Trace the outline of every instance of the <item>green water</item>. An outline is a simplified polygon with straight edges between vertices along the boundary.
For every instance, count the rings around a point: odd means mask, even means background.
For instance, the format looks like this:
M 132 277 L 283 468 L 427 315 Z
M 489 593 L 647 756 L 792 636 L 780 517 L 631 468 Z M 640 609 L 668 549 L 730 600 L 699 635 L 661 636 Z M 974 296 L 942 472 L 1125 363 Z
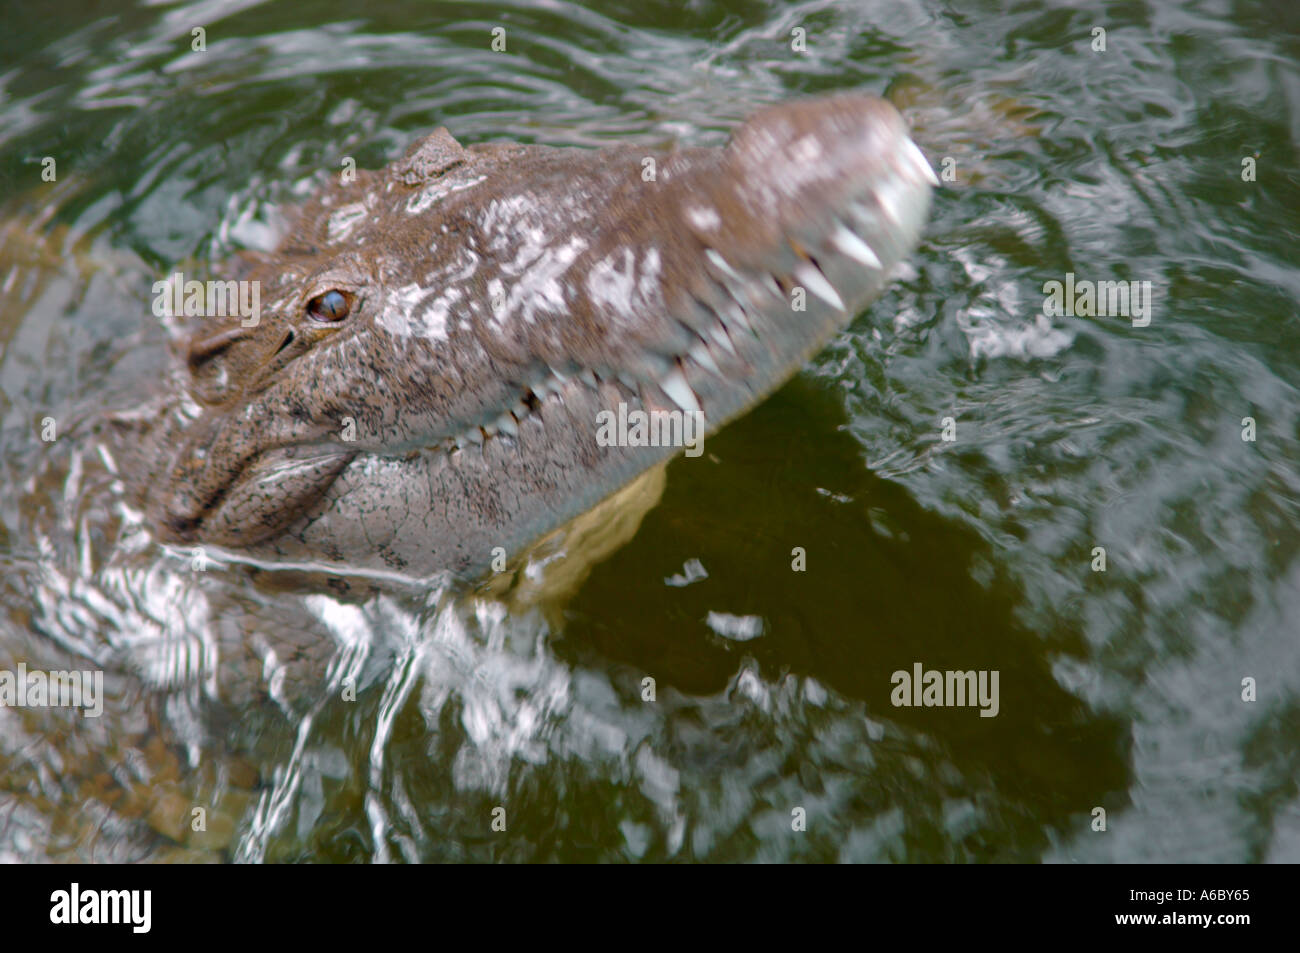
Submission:
M 0 668 L 102 669 L 106 711 L 97 720 L 59 709 L 0 709 L 0 859 L 361 860 L 1300 861 L 1300 345 L 1295 344 L 1300 277 L 1300 8 L 1283 2 L 1052 4 L 934 3 L 253 4 L 103 5 L 51 2 L 35 13 L 10 3 L 0 17 Z M 771 400 L 669 468 L 667 493 L 630 544 L 602 564 L 553 618 L 421 591 L 345 594 L 331 587 L 278 586 L 219 564 L 201 573 L 142 534 L 86 425 L 97 411 L 135 401 L 167 361 L 166 332 L 149 311 L 150 286 L 179 263 L 218 262 L 347 155 L 372 168 L 393 159 L 417 135 L 443 123 L 462 141 L 716 143 L 760 103 L 840 88 L 887 94 L 904 112 L 935 169 L 950 168 L 922 245 L 891 290 Z M 999 672 L 998 709 L 894 706 L 892 674 L 924 668 Z M 1151 282 L 1152 318 L 1044 316 L 1044 282 L 1077 279 Z M 57 182 L 41 181 L 43 157 L 57 159 Z M 206 53 L 190 49 L 194 26 L 206 28 Z M 506 28 L 506 52 L 491 51 L 492 28 Z M 806 29 L 806 53 L 790 49 L 794 28 Z

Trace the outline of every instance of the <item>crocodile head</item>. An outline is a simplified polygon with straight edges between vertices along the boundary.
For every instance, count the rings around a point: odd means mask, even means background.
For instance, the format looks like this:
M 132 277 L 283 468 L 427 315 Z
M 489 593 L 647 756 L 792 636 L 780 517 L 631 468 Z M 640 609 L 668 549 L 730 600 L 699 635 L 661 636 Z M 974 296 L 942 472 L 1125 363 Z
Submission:
M 162 539 L 246 550 L 261 558 L 336 562 L 351 567 L 478 575 L 500 547 L 511 554 L 593 506 L 681 448 L 670 446 L 604 446 L 598 436 L 601 411 L 700 412 L 710 431 L 743 412 L 783 382 L 881 291 L 891 270 L 919 239 L 934 176 L 891 105 L 863 95 L 839 95 L 764 108 L 738 128 L 725 148 L 661 152 L 625 146 L 592 151 L 506 145 L 461 146 L 440 128 L 390 167 L 329 188 L 300 212 L 276 253 L 247 258 L 246 279 L 260 282 L 260 321 L 208 319 L 189 343 L 190 411 L 175 419 L 148 483 L 147 512 Z

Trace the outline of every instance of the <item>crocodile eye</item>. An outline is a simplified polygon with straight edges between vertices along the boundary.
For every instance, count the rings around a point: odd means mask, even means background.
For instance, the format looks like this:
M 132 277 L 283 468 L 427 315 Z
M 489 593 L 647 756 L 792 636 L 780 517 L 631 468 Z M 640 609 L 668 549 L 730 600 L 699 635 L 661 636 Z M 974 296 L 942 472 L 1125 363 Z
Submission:
M 323 322 L 340 322 L 349 315 L 352 305 L 352 296 L 336 290 L 330 290 L 311 299 L 307 306 L 308 315 L 314 319 Z

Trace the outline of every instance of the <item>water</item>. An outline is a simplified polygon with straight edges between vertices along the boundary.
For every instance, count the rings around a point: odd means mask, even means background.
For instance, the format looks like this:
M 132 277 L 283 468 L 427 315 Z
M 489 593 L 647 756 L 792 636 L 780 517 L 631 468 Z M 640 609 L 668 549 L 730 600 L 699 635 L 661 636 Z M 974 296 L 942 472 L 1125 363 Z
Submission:
M 619 4 L 144 4 L 91 15 L 75 2 L 5 10 L 0 35 L 0 668 L 102 669 L 106 710 L 97 720 L 59 709 L 0 709 L 0 859 L 417 860 L 1300 861 L 1300 504 L 1300 269 L 1300 16 L 1288 3 L 1032 4 L 1007 14 L 995 3 L 638 3 Z M 668 470 L 667 492 L 631 544 L 597 567 L 575 598 L 552 611 L 514 609 L 429 588 L 349 589 L 193 561 L 151 543 L 97 449 L 95 412 L 137 402 L 166 363 L 168 332 L 149 311 L 150 285 L 174 268 L 220 261 L 346 156 L 376 168 L 439 123 L 465 141 L 713 143 L 757 104 L 838 88 L 884 93 L 903 109 L 936 169 L 953 159 L 925 241 L 894 288 L 775 397 Z M 925 668 L 998 671 L 999 711 L 893 706 L 893 672 Z M 1076 278 L 1151 282 L 1152 318 L 1043 316 L 1043 284 Z M 58 181 L 41 182 L 42 157 L 56 157 Z M 202 25 L 208 51 L 191 51 L 191 28 Z M 495 26 L 506 27 L 507 52 L 489 48 Z M 794 28 L 806 29 L 807 53 L 790 50 Z M 1093 27 L 1106 28 L 1106 52 L 1091 49 Z

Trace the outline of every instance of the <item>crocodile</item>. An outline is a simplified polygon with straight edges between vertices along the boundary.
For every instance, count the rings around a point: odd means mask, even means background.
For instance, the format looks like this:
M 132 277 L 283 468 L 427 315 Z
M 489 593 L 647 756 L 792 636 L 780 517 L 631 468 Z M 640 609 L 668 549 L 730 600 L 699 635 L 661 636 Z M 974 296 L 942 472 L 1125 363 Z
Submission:
M 867 94 L 843 93 L 765 106 L 736 128 L 724 147 L 658 150 L 630 145 L 583 149 L 493 143 L 463 146 L 440 127 L 385 169 L 342 177 L 290 215 L 285 235 L 273 252 L 241 252 L 225 273 L 257 284 L 262 309 L 256 317 L 201 318 L 184 346 L 177 375 L 185 394 L 163 410 L 142 452 L 140 507 L 157 538 L 172 545 L 217 547 L 263 562 L 480 578 L 504 552 L 513 558 L 680 452 L 680 441 L 597 440 L 601 419 L 697 419 L 711 433 L 778 387 L 877 296 L 920 237 L 936 177 L 893 106 Z

